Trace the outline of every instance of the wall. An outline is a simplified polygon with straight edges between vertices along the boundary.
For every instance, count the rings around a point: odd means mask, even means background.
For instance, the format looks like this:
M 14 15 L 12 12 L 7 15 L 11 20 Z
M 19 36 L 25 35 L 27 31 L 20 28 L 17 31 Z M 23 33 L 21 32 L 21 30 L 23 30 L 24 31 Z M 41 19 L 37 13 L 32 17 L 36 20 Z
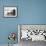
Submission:
M 7 43 L 6 44 L 8 43 L 7 35 L 8 37 L 9 32 L 12 32 L 10 31 L 18 33 L 16 32 L 18 32 L 17 27 L 18 24 L 46 24 L 46 0 L 0 0 L 0 45 L 2 43 L 3 44 Z M 18 16 L 15 18 L 4 18 L 3 11 L 3 7 L 5 6 L 16 6 L 18 9 Z M 17 44 L 17 39 L 16 42 Z
M 18 0 L 0 0 L 0 44 L 7 44 L 9 42 L 8 38 L 8 34 L 11 32 L 16 32 L 16 36 L 18 31 L 17 30 L 17 18 L 5 18 L 3 14 L 4 14 L 3 11 L 5 6 L 16 6 L 17 8 L 18 4 Z M 17 38 L 15 42 L 17 43 L 17 41 L 18 43 Z

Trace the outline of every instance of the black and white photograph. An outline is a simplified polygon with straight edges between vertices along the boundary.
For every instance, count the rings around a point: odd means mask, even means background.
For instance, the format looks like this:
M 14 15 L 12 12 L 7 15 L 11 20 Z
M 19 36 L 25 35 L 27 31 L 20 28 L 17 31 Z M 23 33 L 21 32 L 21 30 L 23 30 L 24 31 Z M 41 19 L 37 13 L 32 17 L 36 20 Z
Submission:
M 4 17 L 16 17 L 17 15 L 17 7 L 4 7 Z
M 25 40 L 38 41 L 46 41 L 46 25 L 19 25 L 20 31 L 19 29 L 20 33 L 20 38 L 21 40 Z M 19 32 L 18 31 L 18 33 L 19 33 Z

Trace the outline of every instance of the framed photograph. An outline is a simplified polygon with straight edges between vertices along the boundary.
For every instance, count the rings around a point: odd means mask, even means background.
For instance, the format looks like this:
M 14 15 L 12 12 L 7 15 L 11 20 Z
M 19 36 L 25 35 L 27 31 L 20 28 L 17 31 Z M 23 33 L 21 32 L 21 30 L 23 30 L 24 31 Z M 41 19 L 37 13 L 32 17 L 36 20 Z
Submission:
M 17 7 L 4 7 L 4 17 L 16 17 L 17 15 Z
M 22 42 L 20 41 L 25 40 L 38 41 L 46 41 L 46 25 L 42 24 L 44 25 L 40 24 L 42 25 L 37 24 L 33 25 L 35 24 L 19 24 L 18 27 L 18 42 Z

